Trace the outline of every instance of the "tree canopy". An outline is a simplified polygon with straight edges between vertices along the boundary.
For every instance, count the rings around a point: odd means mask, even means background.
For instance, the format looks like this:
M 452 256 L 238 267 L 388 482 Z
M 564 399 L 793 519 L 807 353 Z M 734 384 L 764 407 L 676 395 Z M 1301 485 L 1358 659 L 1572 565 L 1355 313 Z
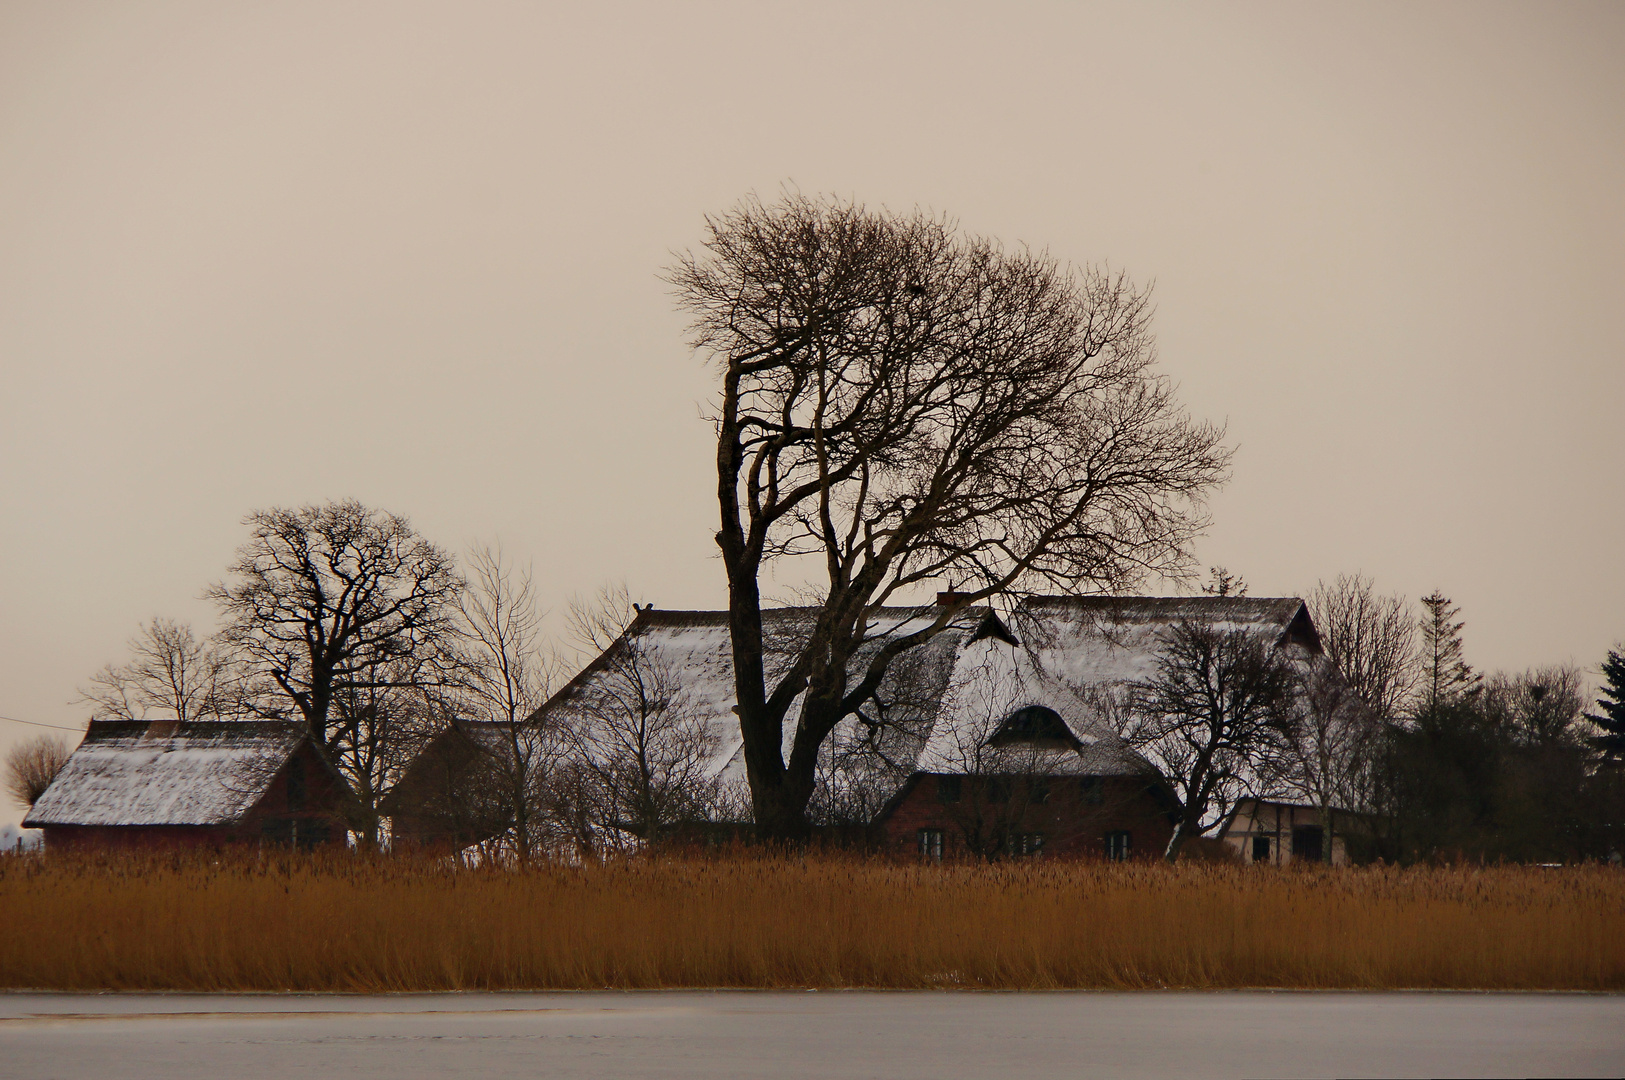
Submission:
M 669 272 L 695 348 L 715 362 L 720 381 L 715 407 L 720 548 L 730 587 L 730 624 L 745 755 L 759 831 L 770 837 L 803 832 L 818 751 L 836 724 L 872 694 L 894 658 L 946 628 L 962 608 L 998 594 L 1118 590 L 1146 573 L 1182 567 L 1189 540 L 1205 525 L 1202 497 L 1227 474 L 1220 429 L 1188 419 L 1168 381 L 1155 372 L 1149 295 L 1122 274 L 1063 266 L 1048 255 L 963 234 L 945 218 L 870 210 L 855 203 L 790 195 L 774 206 L 750 197 L 726 214 L 709 218 L 702 250 L 684 255 Z M 784 669 L 769 674 L 763 660 L 760 575 L 771 563 L 804 557 L 816 568 L 816 612 L 806 639 Z M 948 584 L 956 599 L 908 634 L 892 634 L 881 608 L 909 599 L 935 582 Z M 791 704 L 804 695 L 787 760 L 782 735 Z M 860 645 L 887 634 L 889 638 L 854 667 Z

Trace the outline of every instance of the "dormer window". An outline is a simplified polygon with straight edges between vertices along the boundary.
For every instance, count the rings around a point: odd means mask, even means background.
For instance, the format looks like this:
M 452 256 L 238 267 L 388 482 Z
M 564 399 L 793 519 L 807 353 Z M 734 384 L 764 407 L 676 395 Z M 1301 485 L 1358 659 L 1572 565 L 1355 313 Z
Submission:
M 996 747 L 1014 744 L 1025 744 L 1076 749 L 1080 744 L 1056 710 L 1040 705 L 1028 705 L 1010 714 L 988 741 L 988 745 Z

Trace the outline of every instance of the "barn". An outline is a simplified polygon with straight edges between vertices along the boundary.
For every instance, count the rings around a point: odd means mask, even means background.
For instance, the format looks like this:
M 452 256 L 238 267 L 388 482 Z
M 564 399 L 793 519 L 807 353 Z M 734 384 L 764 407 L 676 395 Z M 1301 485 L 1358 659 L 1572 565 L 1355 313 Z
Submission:
M 25 827 L 42 829 L 47 850 L 89 846 L 151 847 L 156 846 L 219 847 L 235 844 L 272 844 L 308 848 L 345 846 L 354 800 L 347 785 L 301 724 L 278 721 L 92 721 L 82 742 L 24 819 Z
M 515 732 L 502 723 L 455 718 L 416 754 L 400 779 L 380 803 L 378 812 L 390 821 L 390 844 L 397 849 L 456 851 L 501 835 L 512 823 L 503 788 L 511 782 L 516 740 L 525 741 L 530 732 L 523 726 Z

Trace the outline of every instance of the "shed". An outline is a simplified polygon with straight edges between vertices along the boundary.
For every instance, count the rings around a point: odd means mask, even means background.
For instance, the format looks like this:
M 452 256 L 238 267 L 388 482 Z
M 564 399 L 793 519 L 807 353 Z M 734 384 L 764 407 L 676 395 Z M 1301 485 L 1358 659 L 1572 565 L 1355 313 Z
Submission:
M 354 799 L 347 784 L 301 724 L 281 721 L 92 721 L 82 742 L 25 818 L 24 826 L 43 829 L 47 849 L 89 845 L 130 846 L 219 846 L 244 843 L 268 843 L 308 848 L 345 845 Z

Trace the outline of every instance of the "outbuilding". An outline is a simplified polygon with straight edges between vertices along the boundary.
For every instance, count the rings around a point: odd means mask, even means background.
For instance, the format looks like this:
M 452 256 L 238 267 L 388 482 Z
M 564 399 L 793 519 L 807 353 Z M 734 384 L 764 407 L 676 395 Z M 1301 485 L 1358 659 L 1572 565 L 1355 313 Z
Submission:
M 301 724 L 279 721 L 92 721 L 82 742 L 24 819 L 24 827 L 42 829 L 47 850 L 87 846 L 149 847 L 154 846 L 221 847 L 232 844 L 274 844 L 302 848 L 345 847 L 354 800 L 347 784 Z

